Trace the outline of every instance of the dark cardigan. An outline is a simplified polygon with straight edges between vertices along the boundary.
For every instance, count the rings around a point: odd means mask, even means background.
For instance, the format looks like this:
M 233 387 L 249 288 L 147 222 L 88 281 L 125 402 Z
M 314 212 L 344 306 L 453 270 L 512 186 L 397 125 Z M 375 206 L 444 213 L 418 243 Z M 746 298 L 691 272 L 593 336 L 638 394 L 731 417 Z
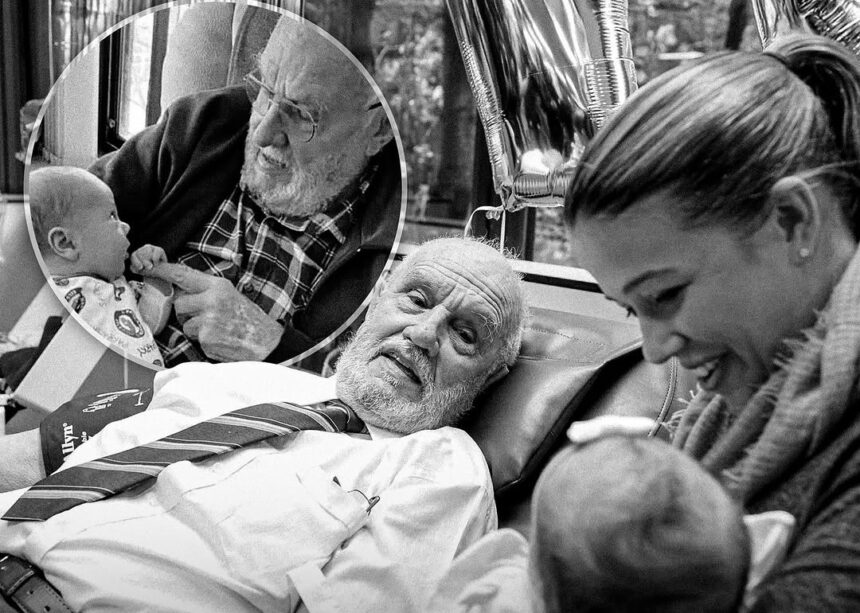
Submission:
M 804 460 L 785 479 L 757 495 L 748 505 L 748 511 L 754 513 L 772 510 L 785 510 L 798 520 L 787 558 L 777 572 L 763 587 L 763 593 L 752 609 L 756 612 L 860 612 L 860 402 L 856 398 L 842 422 L 832 431 L 829 443 L 812 457 Z
M 114 194 L 120 218 L 131 226 L 129 237 L 132 250 L 147 243 L 162 246 L 172 262 L 184 251 L 184 246 L 195 232 L 210 220 L 221 203 L 238 183 L 243 160 L 250 106 L 243 87 L 229 87 L 194 94 L 177 100 L 157 123 L 132 137 L 117 151 L 99 158 L 89 169 L 110 186 Z M 382 271 L 392 249 L 401 217 L 401 167 L 396 144 L 393 140 L 376 155 L 379 168 L 345 242 L 325 272 L 322 281 L 306 309 L 293 317 L 292 325 L 285 329 L 279 344 L 265 361 L 279 362 L 303 352 L 333 332 L 353 314 L 367 296 Z

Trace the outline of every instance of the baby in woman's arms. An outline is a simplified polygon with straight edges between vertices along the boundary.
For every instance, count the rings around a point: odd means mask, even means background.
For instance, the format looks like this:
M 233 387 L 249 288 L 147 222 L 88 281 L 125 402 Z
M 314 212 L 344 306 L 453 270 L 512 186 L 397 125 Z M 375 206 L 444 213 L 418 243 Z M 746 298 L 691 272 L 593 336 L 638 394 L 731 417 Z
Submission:
M 610 435 L 581 445 L 569 445 L 557 454 L 543 472 L 533 495 L 529 540 L 509 528 L 489 534 L 458 557 L 433 599 L 429 611 L 471 613 L 553 613 L 580 612 L 647 613 L 696 612 L 727 613 L 743 610 L 755 597 L 755 588 L 783 556 L 795 521 L 784 511 L 744 516 L 719 483 L 691 458 L 661 440 Z

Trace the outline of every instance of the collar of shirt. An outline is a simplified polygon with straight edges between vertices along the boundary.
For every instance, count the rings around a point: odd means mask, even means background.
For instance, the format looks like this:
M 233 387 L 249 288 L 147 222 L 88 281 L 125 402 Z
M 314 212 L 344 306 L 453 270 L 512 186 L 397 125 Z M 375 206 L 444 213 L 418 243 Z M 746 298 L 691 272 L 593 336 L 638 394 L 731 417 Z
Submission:
M 366 424 L 371 440 L 380 440 L 402 438 L 404 435 L 369 424 Z M 337 385 L 337 374 L 335 374 L 325 379 L 325 389 L 330 394 L 329 399 L 338 399 L 336 391 Z
M 377 427 L 370 424 L 366 424 L 371 440 L 382 440 L 402 438 L 405 435 Z

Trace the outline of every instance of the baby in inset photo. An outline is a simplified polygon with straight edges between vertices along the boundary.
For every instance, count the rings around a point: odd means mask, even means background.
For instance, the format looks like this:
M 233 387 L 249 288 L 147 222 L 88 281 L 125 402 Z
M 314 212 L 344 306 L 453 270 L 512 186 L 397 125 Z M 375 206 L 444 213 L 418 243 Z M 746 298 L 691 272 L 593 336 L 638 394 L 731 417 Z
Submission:
M 53 284 L 76 313 L 106 340 L 131 355 L 157 366 L 164 366 L 164 361 L 153 337 L 165 324 L 170 309 L 169 296 L 173 289 L 127 281 L 123 274 L 130 244 L 127 238 L 129 226 L 119 219 L 111 190 L 105 183 L 87 171 L 76 167 L 53 166 L 32 171 L 29 176 L 29 199 L 32 223 L 37 243 Z M 162 248 L 145 244 L 130 255 L 130 270 L 135 273 L 145 273 L 167 259 Z

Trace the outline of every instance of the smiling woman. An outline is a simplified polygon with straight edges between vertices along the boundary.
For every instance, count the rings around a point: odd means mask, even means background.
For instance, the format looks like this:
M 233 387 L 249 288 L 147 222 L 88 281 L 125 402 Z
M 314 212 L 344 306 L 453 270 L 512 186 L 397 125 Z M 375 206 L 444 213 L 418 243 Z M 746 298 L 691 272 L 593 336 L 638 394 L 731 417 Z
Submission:
M 721 393 L 731 408 L 741 409 L 774 368 L 774 356 L 786 352 L 785 340 L 814 323 L 816 309 L 823 307 L 830 289 L 824 281 L 836 278 L 852 252 L 852 241 L 838 216 L 820 213 L 821 233 L 834 239 L 842 255 L 832 260 L 819 259 L 799 267 L 789 253 L 782 217 L 794 214 L 783 206 L 774 210 L 769 222 L 750 235 L 739 237 L 737 232 L 720 225 L 688 228 L 673 210 L 677 196 L 668 191 L 644 198 L 611 220 L 587 216 L 575 224 L 573 249 L 582 264 L 595 275 L 606 295 L 637 315 L 644 336 L 643 351 L 647 360 L 660 363 L 676 355 L 684 367 L 695 371 L 704 390 Z M 794 288 L 791 300 L 786 299 L 786 288 Z M 799 239 L 803 232 L 799 228 L 794 235 Z
M 566 217 L 580 262 L 592 272 L 608 296 L 639 317 L 646 358 L 659 363 L 675 356 L 696 374 L 701 388 L 682 416 L 674 442 L 705 465 L 749 511 L 787 510 L 798 519 L 798 530 L 787 560 L 761 591 L 754 610 L 856 610 L 860 605 L 860 574 L 856 553 L 860 543 L 859 494 L 860 364 L 860 255 L 856 252 L 860 221 L 860 60 L 834 42 L 813 36 L 796 36 L 777 41 L 763 54 L 726 53 L 699 60 L 656 79 L 634 96 L 587 148 L 566 198 Z

